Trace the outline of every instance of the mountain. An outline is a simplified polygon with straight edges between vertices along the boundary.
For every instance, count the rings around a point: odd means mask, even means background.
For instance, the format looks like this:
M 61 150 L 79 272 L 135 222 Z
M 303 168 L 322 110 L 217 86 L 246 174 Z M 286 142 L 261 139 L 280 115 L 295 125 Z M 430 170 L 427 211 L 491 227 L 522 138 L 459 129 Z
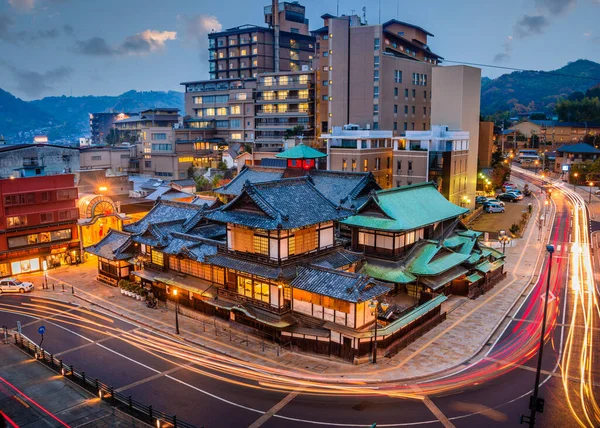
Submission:
M 18 132 L 29 133 L 50 126 L 50 130 L 44 130 L 49 136 L 50 140 L 66 139 L 89 134 L 89 113 L 94 113 L 110 111 L 118 111 L 137 112 L 144 109 L 159 107 L 177 107 L 183 115 L 184 109 L 184 93 L 173 91 L 164 92 L 156 91 L 139 92 L 132 90 L 117 96 L 46 97 L 42 99 L 28 102 L 23 101 L 0 89 L 0 133 L 13 138 Z
M 30 103 L 24 101 L 1 89 L 0 90 L 0 135 L 11 136 L 24 129 L 35 129 L 44 128 L 52 126 L 54 120 L 52 115 L 42 110 Z
M 513 112 L 540 111 L 551 113 L 558 99 L 565 98 L 573 92 L 578 91 L 585 92 L 589 88 L 597 84 L 599 80 L 585 79 L 590 78 L 600 79 L 600 64 L 592 61 L 581 59 L 570 63 L 559 69 L 551 71 L 519 71 L 503 75 L 495 79 L 491 79 L 486 77 L 482 78 L 481 97 L 481 114 L 485 116 L 501 111 L 509 110 Z

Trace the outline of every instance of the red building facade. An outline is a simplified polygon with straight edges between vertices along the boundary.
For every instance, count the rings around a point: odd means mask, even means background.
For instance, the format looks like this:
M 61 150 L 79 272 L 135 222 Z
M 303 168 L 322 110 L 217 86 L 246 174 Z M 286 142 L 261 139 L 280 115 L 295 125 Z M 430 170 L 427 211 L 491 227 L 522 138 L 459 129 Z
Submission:
M 78 192 L 74 182 L 74 174 L 55 175 L 24 178 L 4 179 L 0 180 L 0 277 L 49 269 L 65 264 L 75 263 L 80 257 L 80 248 L 77 221 L 79 216 L 77 205 Z

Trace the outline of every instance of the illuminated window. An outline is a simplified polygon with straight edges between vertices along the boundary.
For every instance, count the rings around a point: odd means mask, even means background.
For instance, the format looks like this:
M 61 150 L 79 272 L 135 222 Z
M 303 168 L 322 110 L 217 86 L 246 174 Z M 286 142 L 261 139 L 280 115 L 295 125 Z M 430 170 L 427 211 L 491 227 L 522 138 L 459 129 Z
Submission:
M 151 262 L 156 265 L 160 266 L 164 266 L 164 258 L 163 253 L 157 251 L 153 249 L 151 251 Z
M 299 112 L 308 112 L 309 110 L 309 104 L 307 103 L 302 103 L 298 105 Z
M 235 114 L 237 115 L 241 114 L 241 109 L 240 105 L 235 105 L 231 106 L 231 114 Z
M 354 172 L 356 171 L 357 163 L 356 165 L 356 160 L 354 159 L 352 159 L 352 171 Z
M 364 159 L 363 162 L 363 169 L 365 172 L 368 171 L 368 159 Z
M 26 226 L 27 224 L 27 216 L 23 215 L 21 216 L 17 216 L 7 217 L 6 220 L 7 227 L 13 227 Z
M 258 235 L 254 235 L 253 241 L 254 253 L 266 255 L 268 255 L 269 251 L 269 241 L 267 237 Z
M 309 79 L 309 76 L 307 75 L 301 75 L 299 78 L 299 83 L 303 84 L 307 84 Z
M 278 91 L 277 95 L 277 99 L 282 100 L 288 99 L 289 91 L 285 90 L 287 91 Z
M 202 104 L 202 97 L 200 96 L 196 96 L 194 97 L 193 98 L 193 103 L 196 104 Z
M 288 110 L 288 105 L 286 104 L 279 104 L 277 107 L 277 111 L 280 113 L 286 113 Z
M 298 97 L 301 99 L 307 99 L 309 95 L 309 91 L 307 90 L 300 90 L 298 93 Z
M 270 76 L 266 77 L 265 77 L 263 82 L 264 86 L 273 86 L 274 80 L 274 78 Z
M 269 104 L 267 104 L 263 106 L 263 110 L 261 110 L 265 113 L 273 113 L 277 110 L 276 109 L 275 105 Z
M 206 108 L 204 112 L 206 116 L 215 116 L 215 109 L 213 108 Z
M 289 80 L 288 76 L 280 76 L 279 79 L 279 85 L 287 85 L 289 84 Z
M 258 53 L 258 48 L 254 47 L 256 48 L 253 48 L 253 52 L 252 50 L 253 55 L 257 55 Z
M 241 56 L 246 56 L 248 54 L 246 49 L 242 49 L 240 53 Z
M 235 95 L 235 99 L 238 100 L 246 100 L 247 98 L 247 93 L 236 93 Z
M 188 157 L 179 157 L 178 161 L 180 162 L 178 163 L 193 162 L 194 160 L 194 158 L 190 156 Z
M 236 140 L 241 140 L 242 138 L 242 133 L 232 133 L 231 135 L 231 139 Z

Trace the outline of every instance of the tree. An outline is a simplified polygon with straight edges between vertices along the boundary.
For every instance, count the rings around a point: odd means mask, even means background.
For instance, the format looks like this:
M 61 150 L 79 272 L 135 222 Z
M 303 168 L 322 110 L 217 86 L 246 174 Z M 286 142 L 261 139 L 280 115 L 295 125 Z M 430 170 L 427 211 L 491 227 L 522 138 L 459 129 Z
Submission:
M 585 96 L 585 94 L 583 92 L 579 91 L 575 91 L 568 96 L 568 100 L 571 101 L 582 101 Z
M 297 125 L 290 129 L 287 129 L 284 133 L 284 138 L 287 139 L 295 138 L 297 136 L 303 135 L 304 131 L 304 126 L 302 125 Z
M 547 120 L 547 118 L 546 114 L 542 113 L 534 113 L 529 116 L 530 120 Z
M 503 153 L 500 147 L 498 147 L 492 154 L 491 160 L 491 164 L 492 168 L 494 168 L 501 164 L 503 160 Z
M 600 84 L 588 89 L 586 92 L 586 97 L 589 98 L 600 98 Z
M 219 170 L 224 171 L 228 169 L 228 168 L 226 163 L 222 161 L 219 161 L 217 168 Z
M 119 143 L 119 135 L 115 128 L 111 128 L 108 135 L 105 138 L 106 143 L 110 146 L 114 146 Z
M 196 172 L 196 168 L 192 163 L 187 170 L 187 177 L 193 179 L 195 176 Z
M 203 191 L 210 190 L 211 188 L 211 183 L 203 176 L 197 176 L 199 177 L 195 177 L 196 185 L 196 191 Z
M 250 154 L 252 154 L 253 148 L 252 144 L 248 143 L 245 143 L 244 146 L 245 151 Z
M 555 109 L 561 121 L 569 121 L 582 122 L 587 121 L 591 122 L 600 121 L 600 101 L 599 97 L 589 98 L 586 97 L 579 101 L 563 100 L 559 101 Z
M 219 187 L 219 184 L 223 178 L 223 176 L 218 174 L 217 174 L 213 176 L 211 182 L 213 188 Z

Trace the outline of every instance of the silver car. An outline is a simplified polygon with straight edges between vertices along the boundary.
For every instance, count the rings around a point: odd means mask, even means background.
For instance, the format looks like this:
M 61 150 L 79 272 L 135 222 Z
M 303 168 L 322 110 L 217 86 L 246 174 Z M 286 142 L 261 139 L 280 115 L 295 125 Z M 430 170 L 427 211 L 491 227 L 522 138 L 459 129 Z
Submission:
M 488 213 L 504 213 L 505 211 L 505 207 L 495 203 L 491 203 L 491 204 L 485 206 L 484 210 Z
M 32 291 L 34 289 L 34 285 L 30 282 L 23 282 L 15 278 L 5 278 L 0 280 L 0 294 L 6 292 L 14 292 L 23 293 Z

